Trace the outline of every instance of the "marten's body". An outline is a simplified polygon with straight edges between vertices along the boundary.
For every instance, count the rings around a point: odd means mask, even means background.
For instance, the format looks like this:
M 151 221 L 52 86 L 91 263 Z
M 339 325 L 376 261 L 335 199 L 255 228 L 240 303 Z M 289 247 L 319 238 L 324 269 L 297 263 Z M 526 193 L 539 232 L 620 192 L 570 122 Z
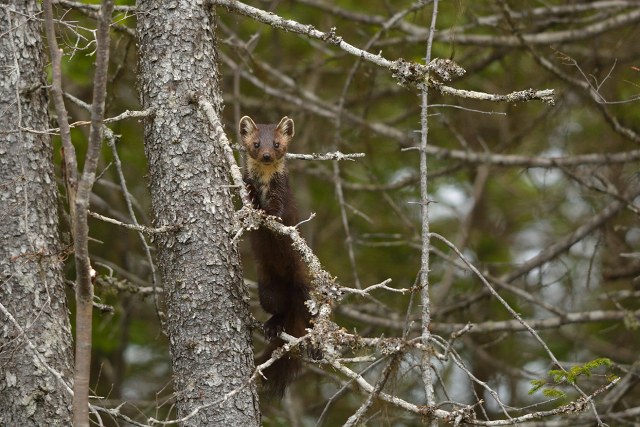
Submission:
M 309 297 L 308 272 L 298 253 L 293 249 L 291 239 L 263 228 L 250 232 L 250 239 L 254 257 L 257 264 L 259 297 L 262 308 L 273 316 L 264 324 L 264 334 L 271 343 L 258 363 L 263 362 L 269 358 L 273 350 L 284 343 L 277 336 L 283 331 L 295 337 L 302 336 L 310 325 L 311 317 L 304 303 Z M 285 226 L 297 225 L 298 219 L 296 204 L 289 183 L 285 160 L 285 155 L 294 133 L 294 122 L 285 116 L 277 125 L 256 125 L 247 115 L 240 120 L 239 127 L 241 139 L 247 153 L 246 169 L 244 179 L 254 207 L 263 210 L 266 214 L 279 217 Z M 296 358 L 286 355 L 265 370 L 264 374 L 266 378 L 265 387 L 271 395 L 281 396 L 289 382 L 295 377 L 300 363 Z

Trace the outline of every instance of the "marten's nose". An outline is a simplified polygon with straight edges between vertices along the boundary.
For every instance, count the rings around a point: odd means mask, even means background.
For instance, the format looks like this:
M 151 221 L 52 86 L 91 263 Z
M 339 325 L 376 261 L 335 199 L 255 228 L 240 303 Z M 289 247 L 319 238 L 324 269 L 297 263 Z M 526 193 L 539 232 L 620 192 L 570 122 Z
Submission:
M 262 157 L 263 157 L 263 161 L 267 162 L 271 161 L 271 155 L 268 153 L 264 153 Z

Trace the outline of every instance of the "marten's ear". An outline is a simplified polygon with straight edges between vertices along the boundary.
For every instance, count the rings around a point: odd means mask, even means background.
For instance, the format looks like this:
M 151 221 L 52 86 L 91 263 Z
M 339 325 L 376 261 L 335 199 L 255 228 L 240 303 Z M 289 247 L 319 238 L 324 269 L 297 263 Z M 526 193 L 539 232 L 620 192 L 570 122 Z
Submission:
M 275 130 L 290 140 L 291 140 L 294 135 L 294 121 L 286 116 L 281 119 Z
M 249 116 L 245 116 L 240 119 L 239 125 L 239 132 L 242 142 L 246 144 L 249 139 L 253 133 L 257 132 L 257 127 L 253 120 Z

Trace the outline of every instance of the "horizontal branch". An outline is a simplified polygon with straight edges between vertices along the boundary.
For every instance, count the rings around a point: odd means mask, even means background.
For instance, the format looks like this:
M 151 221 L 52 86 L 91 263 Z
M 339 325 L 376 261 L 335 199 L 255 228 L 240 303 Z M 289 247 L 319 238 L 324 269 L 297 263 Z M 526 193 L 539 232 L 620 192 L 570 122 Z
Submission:
M 582 154 L 553 157 L 500 154 L 496 153 L 456 150 L 433 146 L 427 146 L 427 152 L 438 158 L 458 160 L 467 164 L 482 164 L 503 167 L 543 168 L 547 169 L 589 165 L 610 165 L 636 162 L 640 160 L 640 150 L 633 150 L 615 153 L 600 153 Z M 419 180 L 419 174 L 409 174 L 389 183 L 376 184 L 372 183 L 344 182 L 345 188 L 366 191 L 385 191 L 399 189 L 413 184 Z
M 582 154 L 552 157 L 500 154 L 458 150 L 452 150 L 438 147 L 434 147 L 431 154 L 437 157 L 454 159 L 473 164 L 487 164 L 499 166 L 503 166 L 537 168 L 552 168 L 566 166 L 593 165 L 605 165 L 634 162 L 640 160 L 640 150 L 633 150 L 615 153 L 608 152 L 602 153 Z
M 456 89 L 437 83 L 433 83 L 434 87 L 443 94 L 447 95 L 451 95 L 462 98 L 481 100 L 495 102 L 506 102 L 513 103 L 534 100 L 541 100 L 546 103 L 552 105 L 554 104 L 554 89 L 538 90 L 529 89 L 504 95 L 491 94 L 482 92 Z
M 122 222 L 118 220 L 108 217 L 102 215 L 92 211 L 88 211 L 88 215 L 92 217 L 108 223 L 114 224 L 128 229 L 138 231 L 149 234 L 166 233 L 166 232 L 175 231 L 181 227 L 178 225 L 174 225 L 164 226 L 157 228 L 152 228 L 140 225 L 131 224 Z
M 153 109 L 146 109 L 144 110 L 127 110 L 120 114 L 111 118 L 107 118 L 102 121 L 103 124 L 108 124 L 131 118 L 143 118 L 152 116 L 154 113 Z M 16 130 L 0 131 L 0 134 L 7 133 L 15 133 L 23 131 L 38 134 L 48 134 L 55 135 L 60 133 L 60 128 L 51 128 L 43 130 L 22 127 Z M 76 98 L 68 93 L 64 93 L 64 96 L 86 109 L 90 111 L 91 106 Z M 91 121 L 82 120 L 74 122 L 68 125 L 71 128 L 90 125 Z
M 386 279 L 386 280 L 378 284 L 370 286 L 364 289 L 358 289 L 346 287 L 341 287 L 340 290 L 343 293 L 349 293 L 356 294 L 362 296 L 368 296 L 372 290 L 383 289 L 392 292 L 404 294 L 411 291 L 410 289 L 402 288 L 392 288 L 386 285 L 391 282 L 391 279 Z
M 320 153 L 309 153 L 305 154 L 299 153 L 291 153 L 289 152 L 285 154 L 287 160 L 321 161 L 355 161 L 355 159 L 365 157 L 366 153 L 343 153 L 339 151 L 334 152 Z M 247 152 L 243 146 L 234 145 L 233 150 L 243 153 Z
M 116 116 L 104 119 L 102 124 L 108 124 L 116 122 L 130 118 L 143 118 L 151 116 L 154 114 L 154 110 L 151 108 L 143 110 L 127 110 L 120 114 Z M 92 123 L 89 121 L 76 121 L 69 126 L 74 127 L 88 125 Z M 65 93 L 65 97 L 69 99 L 74 98 L 72 95 Z M 51 129 L 54 131 L 57 129 Z
M 122 113 L 116 116 L 109 118 L 105 118 L 103 121 L 104 124 L 108 124 L 130 118 L 140 118 L 149 117 L 154 114 L 154 108 L 149 108 L 144 110 L 126 110 Z
M 119 292 L 127 292 L 127 293 L 145 296 L 164 292 L 163 288 L 157 287 L 155 290 L 153 286 L 142 286 L 136 285 L 126 279 L 119 279 L 109 276 L 98 276 L 96 280 L 97 285 Z
M 526 320 L 527 324 L 536 330 L 557 328 L 566 325 L 580 323 L 591 323 L 613 321 L 621 321 L 632 316 L 640 321 L 640 310 L 633 311 L 611 310 L 597 310 L 593 311 L 568 313 L 564 316 L 551 317 L 543 319 L 532 319 Z M 526 331 L 526 328 L 518 321 L 514 319 L 502 321 L 490 321 L 472 324 L 472 328 L 469 333 L 482 333 Z M 433 323 L 433 329 L 442 334 L 452 333 L 465 327 L 467 324 L 457 323 Z
M 52 4 L 60 5 L 72 8 L 89 10 L 95 12 L 100 12 L 100 4 L 86 4 L 81 2 L 77 2 L 65 0 L 52 0 Z M 136 12 L 137 6 L 116 5 L 114 8 L 114 11 L 119 12 Z
M 634 317 L 640 320 L 640 310 L 633 311 L 613 310 L 596 310 L 581 312 L 570 312 L 563 316 L 557 316 L 540 319 L 524 319 L 525 323 L 537 330 L 542 329 L 551 329 L 572 324 L 590 323 L 620 321 L 630 317 Z M 406 326 L 403 320 L 390 318 L 386 316 L 379 316 L 363 312 L 347 306 L 340 306 L 337 311 L 341 314 L 367 324 L 399 330 L 403 330 Z M 490 321 L 475 323 L 470 323 L 471 327 L 466 334 L 477 334 L 509 331 L 514 332 L 527 330 L 519 320 L 512 319 L 503 321 Z M 468 323 L 445 323 L 436 321 L 431 324 L 433 332 L 443 335 L 455 333 L 467 327 Z M 419 324 L 412 328 L 418 330 Z
M 359 158 L 365 157 L 365 153 L 356 153 L 346 154 L 336 151 L 337 152 L 323 153 L 299 154 L 287 153 L 285 158 L 289 159 L 315 161 L 322 161 L 329 160 L 342 161 L 346 160 L 350 161 L 354 161 L 354 159 Z

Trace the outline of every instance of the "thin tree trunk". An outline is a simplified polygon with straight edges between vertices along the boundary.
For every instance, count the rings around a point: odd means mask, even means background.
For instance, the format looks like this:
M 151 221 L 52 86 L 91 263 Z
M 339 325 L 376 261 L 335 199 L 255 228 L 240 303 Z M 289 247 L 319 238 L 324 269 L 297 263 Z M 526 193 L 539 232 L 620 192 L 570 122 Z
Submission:
M 13 0 L 0 8 L 0 68 L 2 72 L 0 83 L 0 170 L 0 325 L 0 426 L 20 426 L 69 425 L 71 420 L 72 340 L 66 304 L 62 266 L 66 250 L 61 246 L 58 233 L 57 190 L 52 161 L 52 147 L 49 135 L 30 132 L 25 129 L 43 130 L 49 128 L 40 22 L 40 3 L 29 0 Z
M 92 315 L 94 294 L 88 244 L 89 230 L 87 213 L 89 206 L 89 201 L 96 174 L 103 136 L 102 121 L 104 117 L 110 42 L 109 31 L 114 4 L 114 0 L 103 0 L 96 34 L 96 60 L 94 77 L 90 135 L 81 178 L 78 183 L 76 197 L 68 201 L 74 204 L 73 233 L 76 274 L 76 339 L 73 411 L 73 423 L 75 427 L 89 427 L 89 390 L 92 342 Z
M 258 402 L 254 384 L 246 384 L 253 367 L 247 296 L 237 247 L 232 242 L 234 209 L 229 186 L 229 177 L 222 150 L 202 114 L 190 100 L 190 92 L 197 92 L 219 108 L 222 102 L 217 79 L 216 53 L 214 49 L 213 12 L 197 0 L 179 0 L 170 7 L 160 0 L 143 0 L 138 3 L 139 84 L 144 108 L 155 108 L 155 115 L 145 123 L 145 148 L 149 164 L 149 180 L 156 226 L 179 224 L 180 231 L 162 234 L 156 239 L 159 268 L 166 292 L 167 322 L 174 376 L 174 383 L 179 417 L 187 416 L 198 407 L 216 402 L 233 390 L 242 389 L 224 402 L 206 406 L 183 425 L 235 425 L 250 426 L 259 424 Z

